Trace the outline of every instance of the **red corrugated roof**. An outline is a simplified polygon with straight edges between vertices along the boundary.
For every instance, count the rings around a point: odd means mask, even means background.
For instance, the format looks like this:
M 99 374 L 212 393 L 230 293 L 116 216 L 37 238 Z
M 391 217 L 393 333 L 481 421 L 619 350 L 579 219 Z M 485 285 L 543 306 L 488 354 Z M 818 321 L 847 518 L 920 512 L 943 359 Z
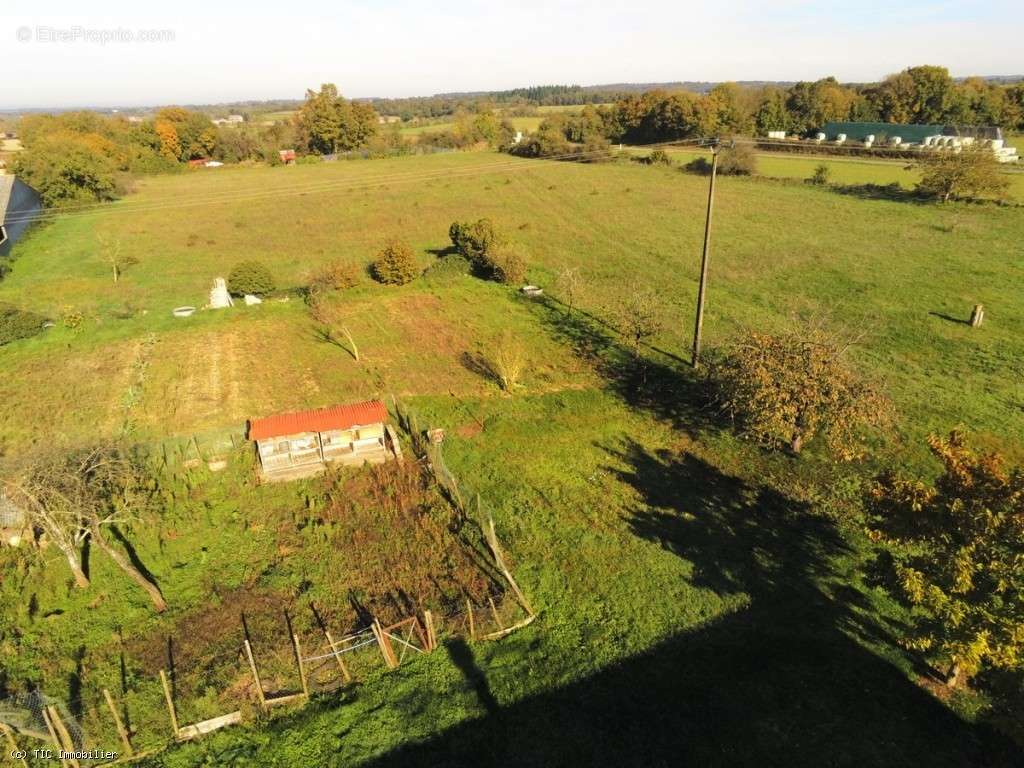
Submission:
M 317 432 L 344 429 L 387 421 L 387 409 L 381 401 L 374 400 L 353 404 L 333 406 L 321 409 L 276 415 L 250 421 L 249 432 L 249 439 L 256 440 L 292 435 L 305 432 Z

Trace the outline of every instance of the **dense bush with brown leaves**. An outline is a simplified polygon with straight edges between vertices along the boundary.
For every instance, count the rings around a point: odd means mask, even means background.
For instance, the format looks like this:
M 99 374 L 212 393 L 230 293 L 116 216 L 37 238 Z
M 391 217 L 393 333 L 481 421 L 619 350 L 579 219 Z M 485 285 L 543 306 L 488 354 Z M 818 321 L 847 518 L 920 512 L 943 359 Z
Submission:
M 494 584 L 473 557 L 468 525 L 456 518 L 452 509 L 415 461 L 403 461 L 368 467 L 359 477 L 337 486 L 329 494 L 323 517 L 329 523 L 331 544 L 339 556 L 331 567 L 337 570 L 335 582 L 345 584 L 361 607 L 385 621 L 400 619 L 427 608 L 435 610 L 458 606 L 468 597 L 480 604 L 495 590 Z
M 875 387 L 850 369 L 844 359 L 847 346 L 818 330 L 803 334 L 791 333 L 778 336 L 751 331 L 714 355 L 707 374 L 714 400 L 725 415 L 733 420 L 742 434 L 770 447 L 786 447 L 796 455 L 810 441 L 820 434 L 838 458 L 849 460 L 863 454 L 863 435 L 868 428 L 884 426 L 890 412 L 888 402 Z

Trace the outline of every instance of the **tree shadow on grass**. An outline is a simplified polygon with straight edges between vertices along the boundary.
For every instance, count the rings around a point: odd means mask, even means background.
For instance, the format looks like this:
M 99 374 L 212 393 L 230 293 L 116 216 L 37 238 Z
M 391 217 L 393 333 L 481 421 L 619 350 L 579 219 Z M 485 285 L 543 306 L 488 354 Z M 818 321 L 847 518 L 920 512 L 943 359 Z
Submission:
M 829 189 L 838 194 L 868 200 L 881 200 L 908 203 L 924 204 L 934 202 L 916 190 L 903 188 L 899 183 L 895 182 L 887 185 L 874 184 L 870 183 L 853 185 L 829 185 Z
M 669 423 L 675 428 L 697 431 L 724 426 L 722 415 L 709 403 L 704 381 L 686 359 L 652 345 L 644 345 L 642 357 L 638 360 L 630 349 L 622 343 L 620 333 L 612 324 L 592 313 L 574 307 L 570 313 L 566 304 L 552 297 L 545 296 L 540 299 L 524 299 L 554 340 L 569 347 L 578 357 L 596 370 L 606 381 L 610 389 L 623 399 L 631 408 L 644 410 Z
M 692 584 L 720 593 L 748 595 L 750 605 L 685 633 L 570 685 L 499 708 L 480 720 L 462 723 L 430 741 L 399 748 L 370 763 L 381 766 L 708 766 L 851 766 L 1007 767 L 1024 764 L 1024 753 L 1007 738 L 985 726 L 968 723 L 907 678 L 906 673 L 856 640 L 886 637 L 885 626 L 868 626 L 854 614 L 855 598 L 842 591 L 840 600 L 828 589 L 835 559 L 849 552 L 835 525 L 772 489 L 748 484 L 689 454 L 652 453 L 629 441 L 613 453 L 621 478 L 638 490 L 644 503 L 629 515 L 633 532 L 693 564 Z

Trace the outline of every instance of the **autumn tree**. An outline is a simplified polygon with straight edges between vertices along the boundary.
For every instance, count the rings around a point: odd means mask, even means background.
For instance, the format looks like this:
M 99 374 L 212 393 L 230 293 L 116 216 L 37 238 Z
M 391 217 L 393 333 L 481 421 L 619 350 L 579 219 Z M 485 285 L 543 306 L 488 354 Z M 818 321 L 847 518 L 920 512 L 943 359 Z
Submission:
M 805 445 L 818 435 L 822 435 L 827 445 L 841 459 L 853 459 L 862 453 L 862 434 L 867 428 L 883 425 L 888 411 L 886 401 L 872 385 L 851 370 L 846 363 L 846 353 L 852 342 L 842 342 L 819 330 L 811 329 L 806 332 L 775 335 L 754 331 L 748 332 L 715 354 L 707 374 L 713 398 L 724 414 L 733 420 L 742 434 L 770 447 L 786 446 L 794 454 L 799 454 Z
M 921 178 L 917 189 L 924 195 L 947 202 L 951 199 L 970 197 L 1002 197 L 1009 185 L 1009 180 L 1001 171 L 999 163 L 991 150 L 983 147 L 963 147 L 960 152 L 948 151 L 936 151 L 928 153 L 921 161 Z
M 105 554 L 146 592 L 157 611 L 164 611 L 167 606 L 158 588 L 120 551 L 107 538 L 106 532 L 112 528 L 120 528 L 141 516 L 151 504 L 150 480 L 143 465 L 131 455 L 116 446 L 102 445 L 65 454 L 44 454 L 29 462 L 8 484 L 8 497 L 27 514 L 33 526 L 60 550 L 67 562 L 78 587 L 85 588 L 91 583 L 82 566 L 81 552 L 83 544 L 88 540 Z
M 963 433 L 955 430 L 947 439 L 931 436 L 929 446 L 944 468 L 937 480 L 927 483 L 889 473 L 879 478 L 869 492 L 870 533 L 890 551 L 894 591 L 906 605 L 915 609 L 910 647 L 931 653 L 949 664 L 947 683 L 953 686 L 987 666 L 1010 669 L 1024 662 L 1024 467 L 1009 468 L 997 453 L 978 453 L 969 447 Z

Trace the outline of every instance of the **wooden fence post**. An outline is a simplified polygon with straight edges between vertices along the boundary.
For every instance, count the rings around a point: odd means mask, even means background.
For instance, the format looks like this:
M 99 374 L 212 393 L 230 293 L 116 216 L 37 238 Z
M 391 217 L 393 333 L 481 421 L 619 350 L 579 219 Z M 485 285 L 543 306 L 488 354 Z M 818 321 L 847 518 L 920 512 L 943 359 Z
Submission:
M 984 309 L 982 304 L 976 304 L 973 309 L 970 319 L 970 323 L 971 327 L 979 327 L 982 325 L 984 318 Z
M 5 739 L 11 751 L 12 760 L 15 753 L 20 752 L 11 730 L 5 723 L 0 722 L 0 730 L 2 730 L 5 736 Z M 26 759 L 23 757 L 19 760 L 25 768 L 28 768 L 28 764 Z
M 61 743 L 58 737 L 48 711 L 48 707 L 44 705 L 41 709 L 41 713 L 49 735 L 54 745 L 61 749 Z M 62 760 L 63 765 L 65 761 Z
M 494 602 L 489 594 L 488 599 L 492 613 L 497 625 L 499 630 L 505 629 L 503 625 Z
M 292 635 L 293 643 L 297 661 L 302 689 L 304 696 L 309 697 L 308 685 L 303 663 L 300 644 L 297 635 L 293 633 Z
M 75 748 L 74 744 L 58 711 L 55 706 L 50 705 L 47 707 L 52 722 L 62 748 L 68 752 L 74 752 Z M 66 762 L 75 768 L 81 768 L 79 761 L 73 757 L 69 757 Z
M 466 603 L 468 615 L 469 630 L 471 639 L 475 639 L 475 628 L 472 605 L 471 601 L 467 597 Z
M 424 620 L 427 642 L 427 649 L 429 653 L 436 649 L 436 636 L 433 621 L 432 611 L 428 610 L 424 610 Z
M 160 676 L 171 723 L 176 738 L 179 731 L 179 727 L 174 704 L 170 685 L 166 674 L 164 670 L 160 670 Z
M 352 678 L 343 659 L 338 651 L 336 642 L 335 641 L 330 630 L 326 629 L 324 631 L 330 647 L 335 656 L 335 658 L 346 683 L 351 682 Z
M 489 514 L 487 524 L 484 528 L 485 538 L 490 548 L 495 559 L 496 564 L 503 574 L 516 595 L 522 606 L 528 613 L 533 616 L 534 612 L 512 575 L 504 560 L 503 553 L 497 538 L 493 518 Z
M 383 630 L 378 620 L 374 619 L 371 626 L 383 656 L 388 667 L 392 669 L 397 667 L 398 663 L 390 643 Z
M 132 746 L 127 732 L 108 689 L 104 688 L 103 694 L 116 726 L 127 756 L 131 758 L 134 754 Z
M 266 710 L 266 702 L 265 695 L 260 677 L 257 668 L 249 639 L 244 639 L 244 646 L 254 680 L 260 705 L 262 709 Z

